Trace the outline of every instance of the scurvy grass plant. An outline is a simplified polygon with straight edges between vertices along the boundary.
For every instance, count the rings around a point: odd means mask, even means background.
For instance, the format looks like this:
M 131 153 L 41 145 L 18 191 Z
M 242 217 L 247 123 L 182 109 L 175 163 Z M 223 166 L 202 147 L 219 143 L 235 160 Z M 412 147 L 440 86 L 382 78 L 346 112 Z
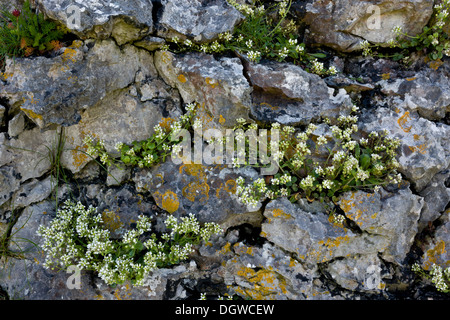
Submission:
M 412 270 L 417 274 L 425 278 L 430 279 L 435 286 L 438 291 L 445 293 L 450 293 L 450 266 L 444 269 L 440 266 L 433 263 L 431 270 L 427 271 L 422 268 L 416 263 L 412 265 Z
M 318 125 L 310 123 L 304 132 L 291 126 L 272 123 L 270 129 L 280 131 L 280 143 L 271 140 L 266 146 L 267 154 L 280 168 L 277 174 L 258 179 L 247 185 L 243 177 L 237 179 L 237 194 L 241 202 L 248 205 L 255 205 L 265 198 L 274 199 L 280 197 L 289 197 L 293 202 L 304 196 L 309 199 L 336 201 L 338 195 L 348 191 L 360 189 L 376 189 L 383 185 L 400 182 L 402 178 L 397 171 L 399 164 L 396 159 L 397 149 L 400 145 L 400 140 L 388 137 L 388 131 L 372 132 L 365 136 L 358 132 L 357 116 L 353 114 L 347 116 L 341 115 L 332 123 L 328 118 L 321 124 L 322 130 L 328 130 L 327 134 L 317 134 Z M 169 138 L 181 128 L 187 129 L 199 127 L 199 118 L 191 124 L 192 117 L 195 113 L 195 104 L 191 104 L 187 106 L 188 112 L 179 121 L 175 121 L 165 129 L 160 125 L 155 126 L 156 133 L 150 139 L 139 142 L 133 142 L 132 146 L 119 143 L 117 148 L 121 153 L 120 161 L 128 166 L 150 167 L 164 160 L 172 151 L 178 153 L 181 146 Z M 259 150 L 251 150 L 250 136 L 243 131 L 253 130 L 255 134 L 259 127 L 257 123 L 249 123 L 244 119 L 237 119 L 238 124 L 234 128 L 232 137 L 228 136 L 223 137 L 223 145 L 228 144 L 228 139 L 232 138 L 236 149 L 244 142 L 245 150 L 238 149 L 233 158 L 232 165 L 237 168 L 242 165 L 263 168 L 269 165 L 251 161 L 249 155 Z M 90 136 L 84 140 L 88 147 L 87 153 L 94 157 L 99 156 L 102 162 L 109 165 L 117 161 L 113 156 L 107 153 L 101 140 L 93 142 Z M 352 113 L 356 113 L 359 107 L 353 106 Z M 214 139 L 210 139 L 209 144 L 217 143 Z
M 11 12 L 4 10 L 0 10 L 0 58 L 11 57 L 29 56 L 35 53 L 43 53 L 62 47 L 58 40 L 62 39 L 66 31 L 60 28 L 54 23 L 45 19 L 42 13 L 37 14 L 32 11 L 29 1 L 27 0 L 24 4 L 21 11 L 17 9 Z
M 182 217 L 180 223 L 174 216 L 169 216 L 165 222 L 166 228 L 171 231 L 158 235 L 151 233 L 152 227 L 150 218 L 144 215 L 140 216 L 135 228 L 125 232 L 121 239 L 112 239 L 109 231 L 104 224 L 101 214 L 96 214 L 96 209 L 92 206 L 87 208 L 80 203 L 75 203 L 68 200 L 64 203 L 64 207 L 58 210 L 57 215 L 51 222 L 49 226 L 40 226 L 38 234 L 43 237 L 43 249 L 46 254 L 45 267 L 51 269 L 60 268 L 65 269 L 74 264 L 81 270 L 90 270 L 98 273 L 99 277 L 109 285 L 120 284 L 128 280 L 137 286 L 143 285 L 148 274 L 156 269 L 171 266 L 187 259 L 194 246 L 208 240 L 214 234 L 219 234 L 222 230 L 216 223 L 205 223 L 202 227 L 192 214 L 187 217 Z
M 282 62 L 289 58 L 295 64 L 302 63 L 306 65 L 310 72 L 321 75 L 334 75 L 337 71 L 334 66 L 329 68 L 325 68 L 323 63 L 318 61 L 318 58 L 325 58 L 325 55 L 321 53 L 310 53 L 306 52 L 305 45 L 299 43 L 295 36 L 297 28 L 294 20 L 288 20 L 288 15 L 292 1 L 290 0 L 284 0 L 266 8 L 260 1 L 254 1 L 254 5 L 240 4 L 233 0 L 227 0 L 229 4 L 233 6 L 245 16 L 245 20 L 240 25 L 236 27 L 233 33 L 227 32 L 219 35 L 219 39 L 207 44 L 197 44 L 189 39 L 183 41 L 176 37 L 168 40 L 171 45 L 177 51 L 198 51 L 208 53 L 222 53 L 228 51 L 232 51 L 247 55 L 248 59 L 253 62 L 258 62 L 263 58 L 275 60 Z M 169 44 L 164 49 L 169 50 Z
M 128 166 L 137 166 L 141 168 L 150 167 L 161 162 L 164 162 L 169 155 L 173 152 L 177 153 L 180 147 L 178 145 L 179 141 L 172 139 L 181 129 L 186 129 L 191 127 L 191 120 L 195 115 L 196 103 L 191 103 L 186 105 L 186 114 L 180 117 L 180 119 L 164 126 L 160 123 L 154 127 L 155 132 L 151 137 L 146 140 L 140 141 L 134 141 L 131 146 L 125 144 L 120 142 L 115 146 L 116 150 L 120 153 L 120 162 Z M 121 166 L 115 158 L 106 151 L 103 141 L 95 138 L 91 135 L 86 135 L 83 141 L 88 148 L 86 153 L 93 158 L 99 157 L 102 164 L 110 166 L 112 165 Z
M 377 53 L 378 57 L 391 57 L 395 60 L 405 59 L 411 51 L 423 51 L 427 54 L 429 59 L 434 60 L 442 59 L 444 55 L 450 56 L 450 35 L 448 30 L 450 21 L 450 0 L 443 0 L 441 3 L 434 6 L 434 11 L 430 26 L 424 27 L 422 33 L 416 36 L 411 36 L 404 32 L 401 27 L 397 26 L 392 29 L 397 37 L 389 42 L 391 48 L 399 49 L 399 51 L 391 55 L 387 54 Z M 361 46 L 364 56 L 372 55 L 372 50 L 379 47 L 370 44 L 367 40 L 361 43 Z M 444 26 L 447 26 L 447 31 L 445 30 Z
M 391 183 L 397 183 L 401 182 L 401 176 L 397 171 L 399 164 L 396 159 L 396 150 L 400 144 L 400 140 L 389 138 L 387 130 L 380 132 L 372 132 L 366 137 L 357 138 L 358 128 L 357 124 L 358 117 L 353 115 L 339 117 L 336 124 L 331 126 L 328 119 L 324 125 L 328 127 L 331 132 L 331 136 L 316 134 L 317 125 L 310 123 L 305 131 L 299 131 L 290 126 L 282 126 L 277 123 L 272 124 L 272 129 L 280 129 L 280 142 L 276 150 L 271 150 L 272 157 L 279 163 L 279 171 L 276 175 L 258 179 L 247 185 L 243 177 L 237 178 L 237 195 L 244 204 L 255 206 L 259 202 L 265 198 L 274 199 L 280 197 L 289 197 L 291 201 L 295 201 L 302 197 L 319 200 L 337 200 L 337 195 L 349 191 L 359 189 L 372 189 Z M 246 126 L 246 122 L 242 118 L 240 126 Z M 272 141 L 267 149 L 273 149 Z M 356 105 L 353 110 L 357 111 Z

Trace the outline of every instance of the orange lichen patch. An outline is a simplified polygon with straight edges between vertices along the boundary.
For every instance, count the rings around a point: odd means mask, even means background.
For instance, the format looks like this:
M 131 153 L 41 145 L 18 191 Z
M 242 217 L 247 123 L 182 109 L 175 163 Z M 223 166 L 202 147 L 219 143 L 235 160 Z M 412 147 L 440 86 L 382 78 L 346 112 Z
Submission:
M 206 169 L 204 165 L 198 164 L 183 164 L 179 170 L 180 174 L 184 172 L 189 175 L 196 178 L 196 180 L 189 183 L 182 191 L 183 196 L 193 202 L 196 201 L 205 202 L 209 199 L 209 195 L 210 187 L 207 182 L 206 173 Z
M 169 130 L 174 121 L 176 120 L 172 118 L 162 118 L 160 122 L 159 123 L 159 124 L 163 129 L 168 130 Z
M 446 253 L 445 246 L 445 241 L 441 240 L 431 249 L 427 250 L 426 255 L 427 260 L 424 262 L 423 267 L 425 270 L 429 270 L 432 266 L 434 264 L 438 264 L 438 256 L 443 254 Z M 445 264 L 450 264 L 450 261 L 446 261 Z
M 419 140 L 421 136 L 417 134 L 414 134 L 413 137 L 414 140 L 417 141 Z
M 72 164 L 74 167 L 79 168 L 88 162 L 90 159 L 88 155 L 84 153 L 85 152 L 87 151 L 87 146 L 83 145 L 85 146 L 76 146 L 75 149 L 71 150 L 72 160 L 73 158 Z M 83 151 L 85 151 L 84 152 L 80 152 Z
M 442 60 L 438 59 L 429 63 L 429 67 L 435 70 L 436 70 L 445 63 Z
M 206 202 L 209 198 L 209 192 L 210 188 L 208 184 L 205 182 L 200 183 L 198 182 L 191 182 L 187 186 L 183 188 L 182 192 L 183 196 L 190 200 L 192 202 L 199 201 L 203 203 Z
M 249 246 L 242 245 L 240 246 L 239 244 L 235 244 L 234 247 L 235 252 L 240 255 L 242 255 L 246 254 L 247 255 L 254 256 L 253 247 Z
M 159 207 L 160 207 L 170 213 L 172 213 L 178 210 L 180 203 L 178 198 L 176 194 L 169 190 L 162 194 L 158 191 L 155 192 L 154 197 L 155 201 Z
M 22 108 L 19 109 L 22 110 L 28 117 L 32 119 L 43 120 L 43 116 L 35 113 L 33 110 Z
M 65 49 L 61 57 L 62 57 L 63 62 L 70 62 L 68 61 L 76 62 L 76 58 L 75 57 L 77 53 L 77 50 L 73 49 L 69 47 Z
M 170 63 L 172 60 L 172 55 L 167 51 L 162 51 L 161 54 L 161 61 L 166 64 Z
M 409 78 L 406 78 L 407 81 L 413 81 L 417 79 L 417 77 L 413 77 Z
M 9 78 L 13 76 L 15 74 L 11 73 L 0 73 L 0 75 L 3 79 L 5 81 Z
M 220 183 L 220 184 L 216 191 L 216 197 L 219 198 L 220 198 L 220 194 L 221 190 L 225 190 L 227 193 L 231 194 L 235 194 L 236 192 L 236 181 L 231 179 L 225 182 L 225 185 L 224 183 Z
M 211 88 L 215 89 L 214 88 L 219 85 L 219 82 L 217 80 L 207 77 L 205 79 L 206 84 L 208 84 Z
M 210 115 L 210 114 L 205 105 L 205 103 L 201 103 L 203 104 L 197 104 L 197 108 L 196 119 L 200 119 L 204 130 L 214 128 L 214 117 Z
M 272 212 L 273 217 L 278 218 L 276 217 L 281 217 L 286 219 L 290 219 L 293 217 L 289 214 L 287 214 L 281 209 L 273 209 Z
M 389 80 L 391 76 L 390 73 L 384 73 L 381 75 L 382 79 L 383 80 Z
M 233 288 L 240 294 L 246 296 L 254 300 L 259 300 L 274 299 L 280 292 L 286 295 L 287 289 L 286 280 L 280 275 L 269 268 L 256 271 L 251 268 L 243 267 L 235 273 L 239 276 L 244 278 L 251 284 L 251 288 L 245 287 L 241 287 Z
M 204 166 L 200 164 L 184 164 L 180 166 L 179 171 L 180 174 L 183 174 L 183 171 L 187 174 L 191 176 L 198 177 L 203 177 L 206 175 Z
M 81 48 L 81 47 L 83 44 L 83 42 L 79 40 L 74 40 L 70 46 L 68 47 L 73 48 Z
M 231 179 L 230 179 L 225 182 L 225 184 L 224 189 L 229 193 L 234 194 L 236 193 L 237 185 L 235 180 Z
M 398 120 L 397 122 L 400 127 L 403 131 L 407 133 L 411 131 L 412 127 L 412 125 L 408 127 L 406 125 L 407 122 L 411 120 L 410 114 L 409 111 L 406 111 Z
M 124 286 L 122 286 L 114 291 L 114 297 L 118 300 L 130 300 L 132 299 L 131 294 L 132 296 L 131 287 L 128 283 Z
M 219 254 L 222 254 L 231 253 L 231 243 L 229 242 L 227 242 L 222 248 L 219 252 Z
M 186 83 L 187 81 L 186 77 L 182 74 L 178 75 L 177 79 L 182 83 Z
M 319 263 L 325 262 L 332 258 L 336 249 L 341 245 L 349 242 L 350 239 L 348 235 L 343 236 L 339 236 L 334 239 L 329 238 L 326 241 L 322 240 L 318 242 L 319 247 L 317 250 L 313 250 L 308 253 L 308 256 L 310 256 L 316 260 Z
M 101 214 L 103 222 L 105 226 L 109 231 L 114 232 L 123 226 L 123 224 L 120 220 L 120 217 L 114 212 L 107 209 L 105 209 Z
M 290 257 L 289 267 L 293 268 L 291 267 L 295 267 L 298 263 L 299 262 L 291 257 L 291 259 Z
M 352 200 L 353 199 L 346 200 L 348 199 L 342 199 L 340 205 L 341 209 L 346 213 L 350 212 L 352 208 L 352 206 L 354 207 L 355 205 Z
M 424 144 L 420 144 L 422 145 L 414 146 L 408 146 L 409 149 L 413 152 L 418 152 L 422 154 L 426 154 L 427 150 L 426 152 L 426 145 Z
M 272 110 L 275 111 L 279 109 L 279 107 L 277 106 L 272 106 L 271 104 L 264 102 L 263 102 L 259 104 L 261 105 L 259 106 L 264 106 L 268 107 Z
M 222 115 L 219 115 L 219 122 L 221 125 L 225 124 L 226 120 Z

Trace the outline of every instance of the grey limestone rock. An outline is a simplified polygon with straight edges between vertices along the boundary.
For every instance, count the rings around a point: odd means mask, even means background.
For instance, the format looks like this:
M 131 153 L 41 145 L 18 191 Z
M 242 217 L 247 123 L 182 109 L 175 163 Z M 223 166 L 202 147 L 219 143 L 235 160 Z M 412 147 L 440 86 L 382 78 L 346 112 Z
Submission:
M 196 42 L 208 42 L 216 39 L 219 34 L 226 32 L 232 32 L 235 26 L 244 19 L 242 14 L 224 0 L 164 0 L 160 2 L 162 6 L 159 13 L 159 18 L 157 22 L 157 34 L 162 37 L 169 38 L 176 36 L 180 38 L 188 38 Z
M 434 1 L 430 0 L 410 0 L 406 1 L 396 0 L 365 1 L 355 0 L 340 0 L 336 1 L 326 0 L 314 0 L 306 4 L 303 20 L 309 28 L 310 33 L 307 37 L 306 41 L 311 44 L 325 45 L 340 51 L 349 52 L 360 50 L 360 43 L 364 40 L 384 46 L 395 37 L 393 30 L 395 26 L 400 26 L 404 32 L 411 36 L 417 35 L 428 22 L 432 14 Z

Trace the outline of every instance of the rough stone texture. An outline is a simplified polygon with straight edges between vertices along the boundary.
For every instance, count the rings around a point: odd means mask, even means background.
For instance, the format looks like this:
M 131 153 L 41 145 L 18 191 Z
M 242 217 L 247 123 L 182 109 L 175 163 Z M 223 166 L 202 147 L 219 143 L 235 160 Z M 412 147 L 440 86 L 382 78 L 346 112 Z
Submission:
M 180 38 L 189 38 L 196 42 L 208 42 L 217 38 L 220 33 L 228 32 L 232 32 L 234 28 L 243 18 L 242 14 L 224 0 L 161 0 L 162 7 L 159 13 L 159 18 L 157 24 L 157 35 L 168 39 L 176 36 Z
M 200 106 L 198 115 L 202 120 L 204 129 L 211 127 L 233 127 L 236 123 L 236 119 L 241 117 L 249 120 L 249 113 L 251 106 L 251 95 L 252 89 L 249 84 L 243 73 L 243 67 L 239 59 L 223 57 L 217 60 L 211 55 L 195 53 L 189 54 L 173 54 L 167 51 L 157 51 L 155 54 L 155 64 L 160 74 L 166 83 L 173 87 L 178 89 L 185 103 L 197 102 Z
M 421 230 L 428 226 L 428 223 L 432 222 L 439 218 L 445 210 L 450 202 L 450 188 L 446 186 L 446 182 L 450 177 L 450 170 L 447 170 L 440 172 L 434 176 L 429 185 L 418 194 L 424 198 L 424 204 L 423 208 L 419 222 L 419 230 Z
M 319 274 L 317 270 L 306 268 L 298 261 L 287 255 L 279 248 L 266 242 L 262 247 L 249 246 L 242 243 L 236 243 L 233 247 L 229 246 L 223 248 L 224 255 L 228 249 L 234 253 L 226 263 L 224 276 L 226 285 L 230 286 L 231 291 L 245 298 L 255 300 L 285 300 L 289 299 L 296 300 L 322 300 L 339 299 L 339 297 L 333 297 L 327 288 L 320 284 L 318 280 Z
M 13 10 L 16 8 L 21 8 L 19 7 L 23 4 L 24 0 L 1 0 L 0 3 L 0 8 L 8 10 Z
M 416 73 L 414 77 L 406 78 L 401 78 L 391 82 L 384 80 L 379 82 L 382 92 L 390 96 L 398 95 L 405 103 L 406 108 L 410 111 L 417 111 L 423 117 L 430 120 L 440 120 L 444 118 L 446 113 L 450 112 L 450 87 L 448 79 L 449 72 L 443 68 L 436 70 L 430 69 Z
M 376 254 L 369 254 L 367 255 L 356 255 L 350 258 L 346 258 L 332 261 L 327 267 L 327 271 L 336 282 L 343 288 L 353 291 L 373 292 L 375 293 L 382 292 L 386 285 L 383 279 L 390 275 L 383 272 L 383 264 Z
M 411 271 L 411 263 L 418 262 L 429 271 L 433 263 L 449 267 L 449 167 L 449 70 L 448 57 L 433 65 L 414 54 L 412 67 L 388 60 L 344 54 L 327 60 L 340 71 L 336 76 L 322 79 L 293 64 L 263 61 L 254 65 L 238 54 L 238 58 L 197 53 L 175 54 L 160 50 L 168 37 L 176 36 L 198 42 L 208 42 L 224 31 L 231 30 L 243 18 L 223 0 L 168 1 L 61 1 L 39 0 L 37 5 L 50 17 L 68 26 L 69 5 L 81 8 L 81 27 L 71 29 L 83 39 L 46 56 L 8 60 L 0 85 L 0 235 L 21 215 L 13 227 L 8 249 L 23 252 L 23 259 L 2 257 L 0 273 L 0 298 L 6 293 L 10 299 L 197 299 L 202 291 L 212 298 L 234 294 L 245 299 L 352 299 L 441 298 L 427 287 L 426 295 L 421 295 L 423 286 Z M 104 168 L 83 153 L 87 149 L 82 140 L 88 133 L 104 141 L 107 151 L 116 155 L 115 143 L 148 139 L 157 123 L 168 124 L 182 115 L 184 103 L 198 102 L 198 117 L 203 121 L 203 129 L 234 127 L 237 118 L 267 123 L 276 121 L 302 127 L 310 123 L 318 124 L 313 136 L 331 137 L 330 126 L 318 121 L 322 118 L 348 114 L 351 99 L 361 108 L 358 124 L 361 135 L 388 129 L 389 135 L 401 139 L 398 162 L 406 183 L 387 187 L 376 193 L 352 192 L 342 195 L 338 203 L 301 200 L 294 204 L 285 198 L 260 203 L 254 208 L 245 207 L 235 196 L 237 176 L 244 176 L 248 183 L 262 176 L 252 167 L 239 168 L 218 164 L 176 164 L 171 158 L 151 169 L 125 168 Z M 156 233 L 167 231 L 164 222 L 169 215 L 178 217 L 193 213 L 202 222 L 218 222 L 225 232 L 196 247 L 188 260 L 171 268 L 158 270 L 148 275 L 145 287 L 135 287 L 129 283 L 109 287 L 94 273 L 82 272 L 80 290 L 70 290 L 67 283 L 71 274 L 44 269 L 37 227 L 48 224 L 55 215 L 55 194 L 60 204 L 67 198 L 95 206 L 115 239 L 134 226 L 139 214 L 150 216 Z M 298 17 L 310 26 L 305 40 L 346 51 L 357 50 L 363 39 L 382 45 L 392 37 L 391 28 L 399 23 L 409 34 L 419 31 L 430 15 L 432 0 L 322 1 L 292 1 Z M 52 175 L 55 164 L 50 161 L 61 136 L 65 141 L 61 162 L 67 174 L 67 181 L 55 181 Z M 367 10 L 370 4 L 380 7 L 381 29 L 372 31 L 367 24 L 374 13 Z M 314 159 L 320 161 L 326 147 L 333 148 L 331 141 L 319 149 Z M 336 223 L 329 213 L 345 214 L 344 223 Z
M 16 137 L 22 132 L 23 132 L 25 125 L 25 116 L 23 112 L 22 112 L 18 114 L 15 117 L 9 121 L 8 126 L 8 135 L 11 137 Z
M 294 253 L 298 260 L 310 268 L 314 268 L 318 264 L 333 260 L 338 257 L 345 257 L 349 255 L 360 254 L 375 254 L 388 246 L 389 244 L 386 238 L 378 235 L 358 234 L 349 229 L 331 222 L 326 214 L 321 212 L 315 213 L 305 212 L 296 205 L 293 204 L 283 197 L 282 199 L 271 201 L 265 208 L 264 214 L 267 219 L 262 225 L 262 236 L 283 249 L 288 251 Z
M 78 40 L 72 46 L 62 49 L 62 54 L 54 58 L 39 57 L 34 59 L 24 59 L 8 60 L 5 72 L 12 75 L 7 81 L 5 89 L 6 97 L 10 99 L 10 103 L 21 109 L 42 128 L 50 124 L 73 125 L 80 121 L 80 111 L 95 105 L 113 91 L 125 88 L 135 81 L 138 72 L 143 73 L 144 77 L 156 77 L 157 73 L 153 65 L 152 56 L 146 51 L 127 44 L 122 50 L 111 39 L 102 41 L 88 42 L 85 46 Z
M 422 190 L 431 180 L 435 174 L 448 168 L 450 164 L 450 159 L 448 145 L 449 145 L 450 129 L 448 125 L 440 123 L 435 123 L 420 117 L 416 112 L 411 112 L 403 105 L 401 100 L 397 100 L 398 104 L 391 110 L 383 107 L 377 108 L 374 112 L 366 113 L 361 118 L 361 129 L 366 132 L 388 130 L 390 136 L 401 139 L 401 145 L 399 149 L 399 160 L 400 166 L 399 171 L 411 182 L 417 191 Z
M 192 213 L 202 222 L 212 221 L 221 224 L 225 227 L 229 227 L 239 223 L 249 223 L 254 224 L 261 220 L 261 215 L 257 212 L 259 208 L 249 208 L 239 202 L 236 195 L 236 180 L 239 175 L 255 178 L 257 174 L 255 170 L 250 168 L 242 169 L 230 169 L 223 165 L 210 166 L 199 164 L 175 164 L 170 160 L 149 170 L 137 170 L 132 178 L 136 185 L 138 192 L 149 191 L 152 195 L 157 205 L 164 210 L 177 216 Z
M 93 160 L 82 151 L 87 151 L 87 147 L 84 143 L 83 140 L 88 133 L 95 137 L 104 141 L 106 150 L 112 154 L 117 154 L 115 148 L 115 144 L 119 142 L 130 144 L 134 141 L 144 140 L 151 136 L 154 132 L 154 126 L 166 119 L 174 119 L 181 116 L 180 101 L 177 92 L 171 92 L 168 88 L 161 85 L 160 80 L 148 81 L 148 85 L 153 87 L 158 83 L 160 91 L 151 96 L 146 97 L 144 102 L 139 95 L 135 87 L 127 89 L 115 91 L 81 114 L 81 121 L 77 124 L 69 127 L 65 129 L 66 141 L 66 152 L 63 153 L 62 164 L 73 172 L 78 172 L 89 162 Z M 164 88 L 175 95 L 171 96 Z
M 57 130 L 52 130 L 42 131 L 38 128 L 22 132 L 17 138 L 5 142 L 8 151 L 12 157 L 11 163 L 18 174 L 17 178 L 22 182 L 26 181 L 33 178 L 38 178 L 49 172 L 52 166 L 49 153 L 57 144 L 59 133 Z
M 15 171 L 13 167 L 5 166 L 0 169 L 1 174 L 0 177 L 0 205 L 2 205 L 9 200 L 14 193 L 20 186 L 20 180 L 16 178 L 17 173 Z
M 428 244 L 424 248 L 424 254 L 421 261 L 422 267 L 426 270 L 431 270 L 432 265 L 436 264 L 444 268 L 450 267 L 450 254 L 448 249 L 450 245 L 450 209 L 447 209 L 445 213 L 442 215 L 441 220 L 443 224 L 438 227 L 435 232 L 433 238 L 429 239 Z
M 6 210 L 18 210 L 25 207 L 29 206 L 34 203 L 42 201 L 48 198 L 56 185 L 55 179 L 51 177 L 48 177 L 42 181 L 34 179 L 21 185 L 19 189 L 12 195 L 11 200 L 5 205 L 2 207 L 6 207 Z M 0 213 L 1 215 L 2 208 L 0 208 Z
M 341 114 L 347 114 L 352 105 L 351 100 L 343 88 L 335 97 L 334 90 L 328 87 L 323 79 L 318 76 L 307 72 L 300 67 L 285 63 L 269 62 L 268 63 L 254 64 L 249 63 L 247 69 L 249 80 L 254 89 L 253 94 L 252 115 L 258 120 L 268 122 L 278 122 L 283 124 L 296 125 L 300 124 L 305 125 L 322 117 L 336 117 Z
M 420 196 L 413 195 L 409 188 L 393 193 L 386 192 L 381 188 L 379 192 L 373 193 L 367 193 L 362 191 L 347 193 L 342 196 L 339 202 L 340 206 L 345 213 L 347 217 L 354 221 L 360 229 L 366 232 L 370 235 L 378 235 L 386 238 L 388 245 L 386 248 L 379 248 L 378 252 L 382 252 L 382 256 L 385 260 L 396 263 L 400 265 L 403 261 L 410 249 L 418 230 L 418 222 L 423 204 L 423 200 Z
M 365 40 L 381 45 L 387 45 L 389 40 L 396 37 L 392 30 L 396 26 L 400 26 L 407 33 L 412 36 L 417 35 L 428 22 L 431 17 L 434 2 L 430 0 L 379 0 L 375 1 L 347 0 L 332 1 L 328 0 L 314 0 L 306 4 L 303 20 L 309 27 L 310 32 L 306 39 L 307 43 L 315 45 L 325 45 L 343 52 L 351 52 L 360 49 L 360 43 Z
M 72 31 L 82 37 L 91 38 L 106 38 L 112 35 L 117 40 L 119 44 L 138 39 L 153 31 L 153 5 L 151 0 L 130 0 L 132 1 L 118 0 L 113 1 L 105 0 L 99 0 L 86 2 L 73 0 L 66 1 L 36 0 L 42 11 L 50 18 L 58 21 L 65 25 Z
M 13 160 L 13 154 L 11 149 L 7 147 L 8 138 L 6 133 L 0 133 L 0 167 L 1 167 L 9 163 Z

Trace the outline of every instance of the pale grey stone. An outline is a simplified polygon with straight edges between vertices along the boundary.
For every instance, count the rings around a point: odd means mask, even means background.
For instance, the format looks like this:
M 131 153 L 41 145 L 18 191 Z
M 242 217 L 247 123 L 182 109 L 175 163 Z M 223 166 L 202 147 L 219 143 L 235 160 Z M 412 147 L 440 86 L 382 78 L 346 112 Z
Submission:
M 365 1 L 355 0 L 322 1 L 314 0 L 306 4 L 303 20 L 309 28 L 306 41 L 309 44 L 325 45 L 344 52 L 349 52 L 360 50 L 360 43 L 365 40 L 383 46 L 388 46 L 388 41 L 395 38 L 393 28 L 398 26 L 411 37 L 420 33 L 431 17 L 434 3 L 432 0 L 410 0 L 406 1 L 396 0 Z
M 247 67 L 247 72 L 249 80 L 253 87 L 253 102 L 251 112 L 252 116 L 260 121 L 269 122 L 277 122 L 288 125 L 306 125 L 312 121 L 316 121 L 323 117 L 336 118 L 340 115 L 348 114 L 353 104 L 350 98 L 344 89 L 339 90 L 338 94 L 334 96 L 334 90 L 328 87 L 324 80 L 317 75 L 306 72 L 301 67 L 286 63 L 270 62 L 254 64 L 249 63 Z
M 409 188 L 406 188 L 394 193 L 385 192 L 383 188 L 374 193 L 368 193 L 361 191 L 346 193 L 340 197 L 339 204 L 346 216 L 354 221 L 360 229 L 371 235 L 378 235 L 386 238 L 388 242 L 388 247 L 380 247 L 378 251 L 382 253 L 383 258 L 388 261 L 401 265 L 412 245 L 415 237 L 418 231 L 418 222 L 423 204 L 423 198 L 413 194 Z
M 199 104 L 197 114 L 203 123 L 203 129 L 216 128 L 232 128 L 237 124 L 236 119 L 241 118 L 250 120 L 249 115 L 251 104 L 251 95 L 252 89 L 243 73 L 243 67 L 239 59 L 223 57 L 218 60 L 211 55 L 198 53 L 180 54 L 174 54 L 167 51 L 155 51 L 155 64 L 161 76 L 167 84 L 178 89 L 185 103 L 195 102 Z
M 161 0 L 162 7 L 159 13 L 159 18 L 157 24 L 157 35 L 168 39 L 177 36 L 180 38 L 188 38 L 196 42 L 206 42 L 211 41 L 217 38 L 219 34 L 226 32 L 232 32 L 235 26 L 245 18 L 240 12 L 223 0 Z

